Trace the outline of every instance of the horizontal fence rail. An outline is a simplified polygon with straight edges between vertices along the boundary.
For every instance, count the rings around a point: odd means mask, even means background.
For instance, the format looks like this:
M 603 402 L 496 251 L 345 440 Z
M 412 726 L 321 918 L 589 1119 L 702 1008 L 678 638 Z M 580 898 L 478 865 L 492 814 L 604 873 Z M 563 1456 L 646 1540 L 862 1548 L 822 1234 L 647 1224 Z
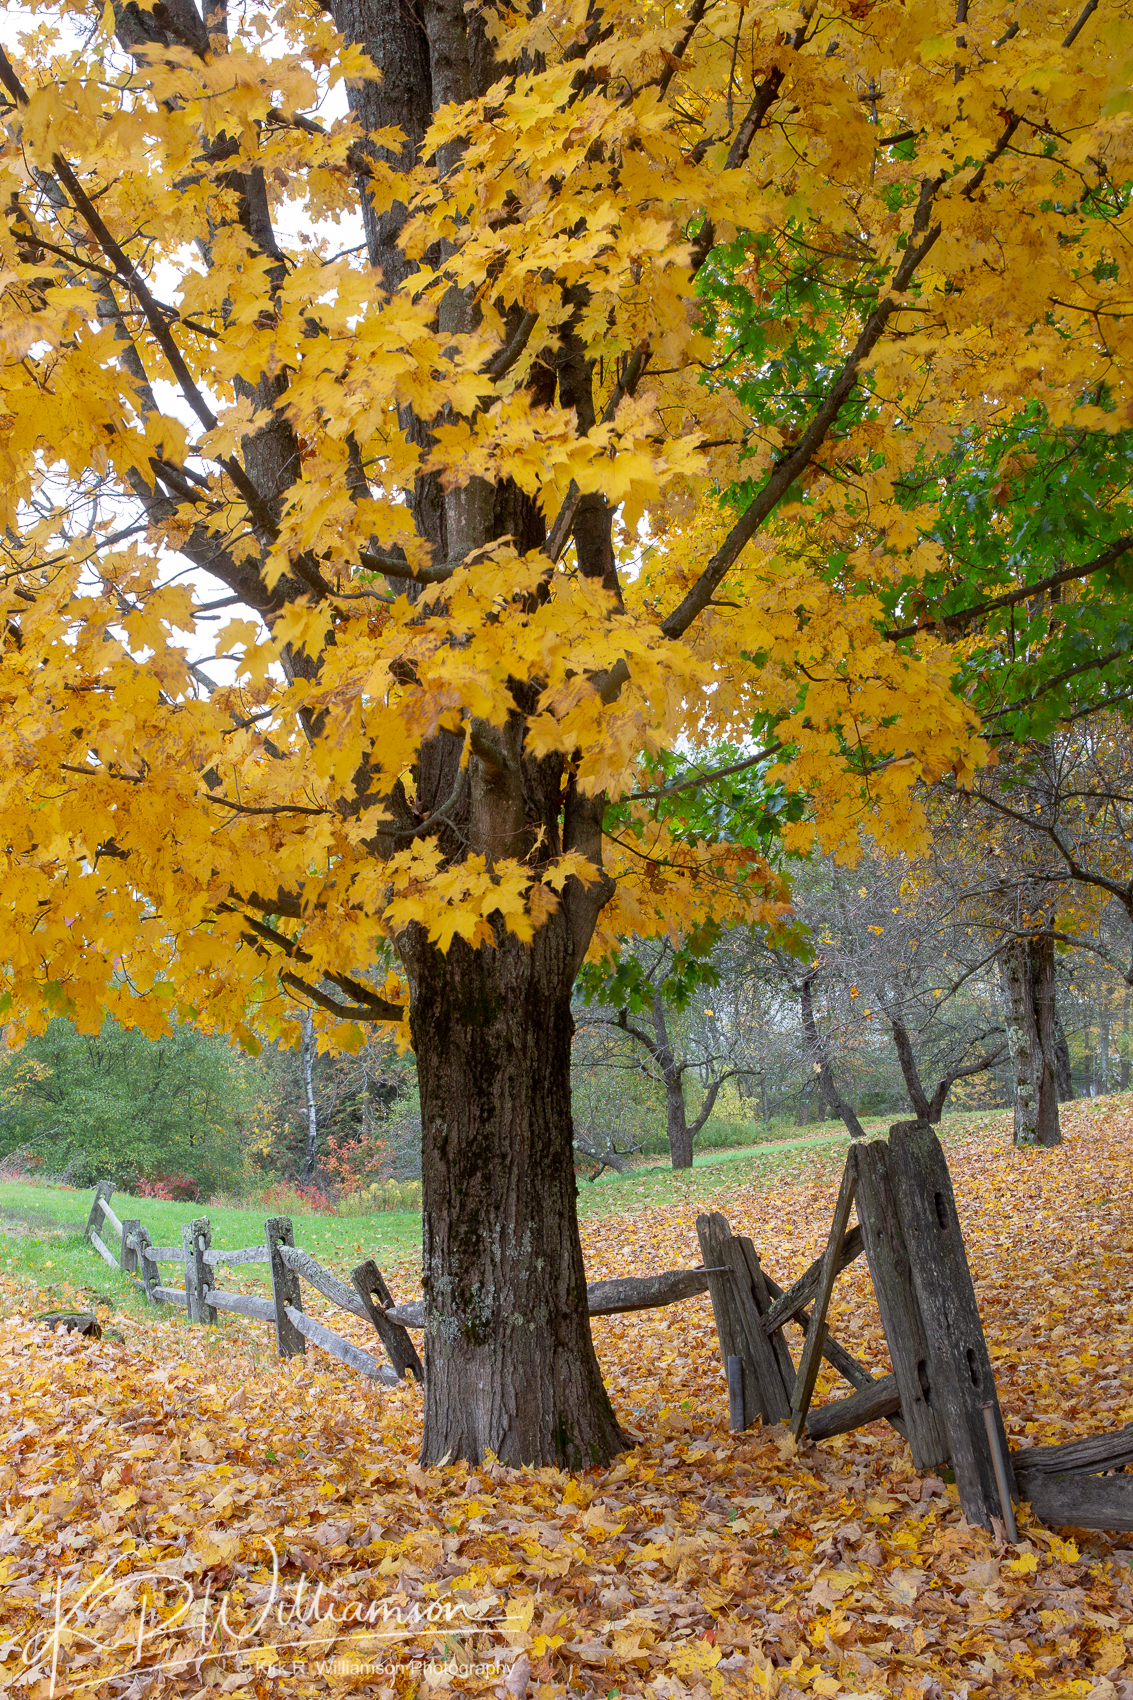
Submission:
M 383 1385 L 395 1385 L 408 1373 L 423 1381 L 421 1362 L 405 1330 L 391 1323 L 361 1296 L 372 1288 L 392 1303 L 388 1288 L 373 1263 L 362 1264 L 354 1273 L 363 1283 L 346 1284 L 303 1249 L 294 1245 L 291 1219 L 274 1217 L 265 1222 L 265 1244 L 231 1249 L 212 1247 L 209 1219 L 199 1217 L 183 1225 L 181 1245 L 155 1245 L 138 1219 L 120 1220 L 109 1204 L 112 1185 L 99 1183 L 85 1232 L 92 1245 L 110 1266 L 132 1276 L 150 1304 L 183 1306 L 190 1320 L 213 1324 L 221 1312 L 275 1325 L 281 1356 L 304 1354 L 308 1340 L 350 1368 Z M 392 1360 L 392 1368 L 302 1310 L 300 1279 L 355 1318 L 371 1322 Z M 218 1269 L 267 1264 L 273 1288 L 272 1298 L 228 1291 L 215 1284 Z M 158 1266 L 176 1264 L 184 1270 L 184 1286 L 169 1286 L 160 1281 Z M 103 1236 L 113 1233 L 120 1247 L 117 1257 Z
M 227 1249 L 212 1246 L 210 1221 L 202 1217 L 183 1224 L 181 1245 L 154 1245 L 139 1219 L 120 1220 L 110 1207 L 111 1184 L 99 1183 L 88 1221 L 87 1238 L 109 1265 L 131 1275 L 151 1305 L 182 1305 L 189 1320 L 213 1324 L 222 1312 L 274 1325 L 280 1357 L 304 1353 L 308 1341 L 368 1378 L 390 1386 L 409 1376 L 423 1384 L 424 1366 L 407 1330 L 425 1328 L 424 1301 L 399 1306 L 372 1259 L 355 1268 L 348 1284 L 294 1242 L 290 1218 L 266 1220 L 263 1245 Z M 592 1282 L 586 1292 L 591 1316 L 611 1315 L 667 1306 L 708 1292 L 710 1277 L 727 1271 L 699 1268 Z M 390 1361 L 385 1363 L 302 1310 L 302 1281 L 350 1316 L 371 1324 Z M 271 1298 L 229 1291 L 215 1283 L 219 1269 L 266 1264 L 273 1289 Z M 184 1286 L 164 1285 L 157 1271 L 162 1264 L 178 1265 L 184 1272 Z M 103 1235 L 112 1233 L 119 1246 L 117 1257 Z

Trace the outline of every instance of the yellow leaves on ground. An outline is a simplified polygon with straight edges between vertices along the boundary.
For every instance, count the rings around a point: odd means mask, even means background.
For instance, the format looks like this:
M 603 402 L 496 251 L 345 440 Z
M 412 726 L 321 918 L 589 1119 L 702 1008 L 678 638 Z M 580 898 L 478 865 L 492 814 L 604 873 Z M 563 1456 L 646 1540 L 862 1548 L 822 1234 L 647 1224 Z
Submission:
M 267 1328 L 224 1317 L 216 1329 L 189 1328 L 181 1314 L 119 1318 L 126 1346 L 54 1335 L 10 1315 L 1 1345 L 0 1669 L 18 1700 L 46 1700 L 58 1589 L 58 1694 L 130 1691 L 160 1699 L 216 1690 L 254 1699 L 358 1692 L 405 1696 L 442 1691 L 562 1700 L 567 1694 L 701 1700 L 962 1696 L 1001 1700 L 1125 1700 L 1133 1674 L 1130 1538 L 1043 1529 L 1022 1508 L 1020 1546 L 1003 1549 L 961 1520 L 954 1487 L 914 1476 L 906 1447 L 884 1423 L 820 1446 L 783 1444 L 779 1430 L 732 1435 L 708 1299 L 659 1311 L 596 1320 L 595 1343 L 618 1412 L 636 1444 L 610 1468 L 571 1478 L 556 1471 L 417 1467 L 421 1395 L 411 1387 L 382 1392 L 318 1355 L 278 1365 Z M 1002 1119 L 947 1146 L 1011 1445 L 1053 1442 L 1133 1420 L 1133 1127 L 1122 1099 L 1063 1107 L 1067 1144 L 1053 1152 L 1013 1152 Z M 592 1278 L 693 1262 L 697 1210 L 716 1207 L 751 1234 L 780 1281 L 797 1274 L 825 1240 L 841 1157 L 791 1183 L 729 1186 L 726 1164 L 674 1179 L 672 1205 L 597 1218 L 582 1230 Z M 832 1330 L 879 1370 L 885 1365 L 879 1320 L 858 1264 L 836 1286 Z M 364 1324 L 333 1311 L 332 1325 L 369 1345 Z M 7 1282 L 4 1303 L 25 1314 L 36 1301 Z M 390 1268 L 394 1289 L 408 1291 L 411 1272 Z M 1076 1378 L 1070 1366 L 1088 1356 L 1096 1367 Z

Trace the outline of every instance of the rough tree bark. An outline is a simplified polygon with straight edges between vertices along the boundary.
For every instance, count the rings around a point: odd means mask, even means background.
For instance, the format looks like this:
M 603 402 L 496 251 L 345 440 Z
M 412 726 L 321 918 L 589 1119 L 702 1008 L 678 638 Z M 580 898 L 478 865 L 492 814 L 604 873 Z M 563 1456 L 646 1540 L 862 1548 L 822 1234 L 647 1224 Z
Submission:
M 1017 1147 L 1054 1146 L 1061 1142 L 1056 1065 L 1053 938 L 1039 934 L 1008 939 L 1000 949 L 999 960 L 1006 1015 L 1007 1036 L 1014 1072 L 1014 1142 Z
M 1069 1048 L 1061 1016 L 1056 1005 L 1054 1015 L 1054 1035 L 1055 1043 L 1054 1062 L 1058 1095 L 1060 1103 L 1074 1100 L 1074 1091 Z M 1123 1068 L 1127 1071 L 1126 1063 L 1123 1058 Z
M 570 1000 L 576 962 L 568 917 L 560 913 L 539 929 L 530 948 L 505 935 L 494 952 L 455 942 L 446 959 L 419 941 L 406 953 L 413 986 L 411 1022 L 421 1090 L 423 1148 L 425 1339 L 425 1462 L 482 1457 L 487 1449 L 509 1463 L 554 1457 L 575 1468 L 603 1461 L 627 1444 L 613 1413 L 591 1342 L 584 1270 L 577 1226 L 569 1083 L 572 1022 Z

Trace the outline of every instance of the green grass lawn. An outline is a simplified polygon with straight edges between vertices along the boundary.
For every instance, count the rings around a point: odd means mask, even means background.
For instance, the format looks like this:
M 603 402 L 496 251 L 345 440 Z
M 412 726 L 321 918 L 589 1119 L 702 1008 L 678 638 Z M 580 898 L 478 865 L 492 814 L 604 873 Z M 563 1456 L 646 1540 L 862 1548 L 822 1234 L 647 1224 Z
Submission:
M 142 1313 L 146 1306 L 127 1278 L 109 1267 L 85 1238 L 84 1229 L 94 1193 L 13 1182 L 0 1184 L 0 1272 L 34 1282 L 42 1296 L 41 1310 L 69 1304 L 68 1289 L 80 1294 L 87 1305 L 100 1303 Z M 295 1215 L 294 1240 L 344 1279 L 363 1258 L 373 1257 L 389 1278 L 413 1272 L 414 1283 L 420 1257 L 420 1215 L 408 1212 L 377 1212 L 370 1216 Z M 142 1221 L 154 1244 L 180 1246 L 182 1224 L 198 1216 L 209 1216 L 214 1247 L 235 1249 L 263 1242 L 265 1216 L 279 1211 L 132 1198 L 116 1191 L 110 1203 L 119 1218 L 136 1217 Z M 240 1286 L 268 1285 L 266 1267 L 254 1265 L 239 1268 Z M 161 1278 L 172 1287 L 183 1284 L 177 1264 L 160 1265 Z M 112 1253 L 119 1249 L 112 1236 L 103 1234 Z
M 142 1314 L 145 1304 L 125 1276 L 107 1266 L 83 1235 L 93 1193 L 19 1182 L 0 1183 L 0 1272 L 38 1288 L 37 1308 L 45 1310 L 74 1302 L 77 1294 L 86 1305 L 102 1304 Z M 811 1131 L 742 1148 L 713 1150 L 696 1156 L 693 1170 L 676 1175 L 663 1159 L 650 1159 L 619 1175 L 606 1171 L 596 1183 L 579 1182 L 579 1216 L 584 1223 L 666 1204 L 677 1196 L 693 1204 L 724 1185 L 772 1184 L 806 1176 L 838 1163 L 849 1138 L 843 1127 L 827 1124 Z M 369 1215 L 343 1217 L 298 1213 L 293 1217 L 295 1241 L 343 1278 L 364 1258 L 373 1257 L 396 1292 L 415 1290 L 420 1266 L 420 1215 L 412 1212 L 379 1211 Z M 110 1202 L 118 1218 L 139 1217 L 155 1244 L 180 1246 L 182 1224 L 199 1215 L 209 1216 L 214 1247 L 232 1249 L 262 1243 L 267 1209 L 140 1199 L 116 1192 Z M 943 1141 L 990 1129 L 1006 1112 L 966 1112 L 945 1118 L 940 1130 Z M 268 1284 L 265 1267 L 254 1265 L 239 1268 L 240 1285 Z M 170 1286 L 182 1284 L 178 1266 L 162 1265 L 163 1278 Z M 868 1133 L 884 1134 L 889 1118 L 864 1123 Z M 9 1289 L 8 1304 L 28 1301 Z

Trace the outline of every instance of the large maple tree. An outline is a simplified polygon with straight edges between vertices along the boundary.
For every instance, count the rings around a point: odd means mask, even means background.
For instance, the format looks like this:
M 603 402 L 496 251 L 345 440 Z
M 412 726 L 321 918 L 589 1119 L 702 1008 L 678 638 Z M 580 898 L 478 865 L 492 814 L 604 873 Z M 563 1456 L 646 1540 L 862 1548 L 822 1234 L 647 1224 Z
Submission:
M 744 844 L 672 833 L 641 775 L 642 756 L 729 743 L 810 806 L 784 837 L 848 854 L 862 831 L 913 845 L 924 827 L 915 784 L 980 762 L 975 713 L 948 688 L 955 657 L 918 608 L 898 637 L 891 591 L 941 569 L 932 521 L 944 484 L 920 471 L 968 431 L 1039 401 L 1053 427 L 1108 431 L 1127 417 L 1128 6 L 917 4 L 556 3 L 467 7 L 459 0 L 289 0 L 261 9 L 51 1 L 1 56 L 0 405 L 4 513 L 0 679 L 0 956 L 5 1014 L 32 1027 L 61 1012 L 92 1028 L 106 1011 L 155 1031 L 177 1014 L 242 1036 L 294 1027 L 295 998 L 314 1006 L 327 1031 L 390 1022 L 412 1039 L 422 1088 L 427 1457 L 590 1462 L 623 1444 L 590 1340 L 575 1210 L 569 1102 L 570 992 L 580 964 L 627 933 L 678 929 L 686 919 L 775 913 L 778 882 Z

